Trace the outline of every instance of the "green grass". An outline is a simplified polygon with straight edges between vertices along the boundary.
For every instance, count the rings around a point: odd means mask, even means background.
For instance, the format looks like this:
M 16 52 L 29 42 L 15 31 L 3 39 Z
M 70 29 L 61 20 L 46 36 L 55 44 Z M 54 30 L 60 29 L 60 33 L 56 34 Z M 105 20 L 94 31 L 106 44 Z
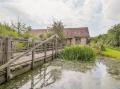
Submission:
M 78 45 L 74 45 L 66 47 L 65 47 L 63 51 L 60 53 L 59 58 L 67 60 L 81 61 L 91 61 L 95 60 L 95 53 L 90 47 Z
M 120 51 L 114 49 L 108 48 L 106 48 L 105 51 L 102 51 L 102 55 L 114 58 L 119 59 L 120 59 Z

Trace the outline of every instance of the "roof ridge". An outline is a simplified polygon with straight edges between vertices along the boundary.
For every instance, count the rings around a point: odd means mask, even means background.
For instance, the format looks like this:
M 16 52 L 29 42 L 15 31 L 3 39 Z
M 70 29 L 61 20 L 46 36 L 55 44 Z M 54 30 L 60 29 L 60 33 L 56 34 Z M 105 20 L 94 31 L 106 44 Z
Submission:
M 64 28 L 64 30 L 69 29 L 82 29 L 86 30 L 89 28 L 87 27 L 79 27 L 75 28 L 74 26 L 74 28 L 70 27 L 68 28 Z M 47 30 L 47 28 L 42 28 L 44 29 L 31 29 L 35 31 L 38 30 Z M 86 29 L 86 28 L 87 28 L 87 29 Z
M 44 28 L 45 29 L 31 29 L 34 30 L 48 30 Z
M 64 29 L 71 29 L 69 28 L 74 29 L 85 28 L 89 28 L 87 27 L 69 27 Z

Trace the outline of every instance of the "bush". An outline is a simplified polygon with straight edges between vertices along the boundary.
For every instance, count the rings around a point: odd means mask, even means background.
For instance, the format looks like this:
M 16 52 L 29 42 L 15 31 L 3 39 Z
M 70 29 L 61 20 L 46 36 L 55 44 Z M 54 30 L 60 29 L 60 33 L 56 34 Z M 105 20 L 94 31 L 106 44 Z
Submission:
M 73 46 L 65 47 L 64 50 L 60 53 L 59 58 L 67 60 L 71 60 L 84 61 L 91 61 L 95 60 L 95 53 L 90 47 L 78 45 L 71 45 Z
M 0 22 L 0 36 L 5 37 L 11 37 L 18 38 L 18 36 L 17 32 L 8 25 L 6 24 L 1 24 Z
M 23 35 L 22 33 L 22 37 L 25 39 L 28 39 L 32 36 L 28 33 L 24 33 Z
M 16 51 L 23 51 L 21 50 L 25 49 L 25 43 L 17 43 L 16 46 Z

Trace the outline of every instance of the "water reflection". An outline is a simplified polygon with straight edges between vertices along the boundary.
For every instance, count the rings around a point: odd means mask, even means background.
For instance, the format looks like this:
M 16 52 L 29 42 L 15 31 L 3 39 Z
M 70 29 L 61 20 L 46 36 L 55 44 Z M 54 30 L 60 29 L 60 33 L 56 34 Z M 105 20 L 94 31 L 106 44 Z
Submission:
M 47 72 L 47 70 L 46 72 L 47 68 L 44 68 L 42 72 L 39 72 L 41 73 L 36 76 L 32 75 L 31 82 L 31 89 L 35 89 L 36 87 L 40 89 L 51 84 L 55 82 L 55 78 L 50 72 L 52 71 Z M 24 86 L 21 88 L 26 87 L 26 85 Z M 30 85 L 30 84 L 29 83 L 29 85 Z M 38 84 L 39 84 L 39 85 L 38 86 Z
M 45 65 L 44 65 L 38 69 L 35 70 L 22 75 L 11 81 L 5 84 L 1 85 L 0 89 L 120 89 L 120 79 L 117 78 L 117 79 L 112 76 L 118 76 L 120 73 L 120 71 L 118 71 L 120 67 L 119 63 L 120 63 L 119 61 L 117 62 L 113 60 L 108 60 L 110 59 L 104 60 L 100 58 L 94 63 L 83 63 L 63 61 L 54 61 Z M 116 63 L 118 64 L 117 66 Z M 111 72 L 112 70 L 112 74 Z
M 114 78 L 120 80 L 120 61 L 119 60 L 115 60 L 111 59 L 107 58 L 105 59 L 107 60 L 104 60 L 104 64 L 107 66 L 107 70 L 110 75 Z M 109 60 L 108 62 L 107 59 Z
M 39 73 L 36 75 L 35 76 L 32 72 L 31 78 L 32 79 L 28 81 L 30 82 L 28 82 L 18 89 L 43 89 L 43 87 L 45 87 L 54 83 L 55 83 L 56 80 L 59 79 L 57 76 L 58 73 L 60 77 L 61 70 L 60 72 L 59 68 L 54 68 L 53 66 L 49 66 L 43 65 L 42 68 L 39 69 Z
M 50 66 L 50 63 L 48 63 L 46 64 L 41 66 L 40 68 L 33 71 L 27 73 L 20 76 L 15 79 L 11 80 L 7 83 L 4 84 L 0 86 L 0 89 L 44 89 L 42 88 L 52 84 L 57 80 L 59 80 L 59 79 L 61 75 L 61 71 L 60 69 L 62 68 L 58 67 Z
M 117 80 L 111 77 L 112 76 L 108 73 L 106 65 L 103 64 L 104 60 L 99 60 L 97 61 L 95 66 L 94 66 L 90 68 L 93 68 L 83 72 L 79 71 L 75 71 L 64 68 L 64 70 L 62 70 L 62 74 L 61 79 L 60 81 L 53 84 L 52 87 L 52 88 L 50 87 L 52 86 L 47 86 L 49 87 L 43 89 L 119 89 L 120 89 L 120 80 Z M 87 69 L 87 66 L 86 67 Z

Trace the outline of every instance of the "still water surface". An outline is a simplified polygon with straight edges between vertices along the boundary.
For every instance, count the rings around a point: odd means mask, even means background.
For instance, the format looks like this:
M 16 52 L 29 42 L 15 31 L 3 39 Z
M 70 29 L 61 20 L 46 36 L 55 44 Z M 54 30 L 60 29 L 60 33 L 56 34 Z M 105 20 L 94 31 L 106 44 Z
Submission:
M 120 61 L 112 60 L 108 58 L 98 58 L 96 62 L 94 63 L 82 63 L 66 61 L 55 60 L 55 61 L 48 63 L 47 63 L 41 67 L 38 68 L 33 71 L 28 72 L 15 78 L 7 83 L 0 85 L 0 89 L 120 89 Z

